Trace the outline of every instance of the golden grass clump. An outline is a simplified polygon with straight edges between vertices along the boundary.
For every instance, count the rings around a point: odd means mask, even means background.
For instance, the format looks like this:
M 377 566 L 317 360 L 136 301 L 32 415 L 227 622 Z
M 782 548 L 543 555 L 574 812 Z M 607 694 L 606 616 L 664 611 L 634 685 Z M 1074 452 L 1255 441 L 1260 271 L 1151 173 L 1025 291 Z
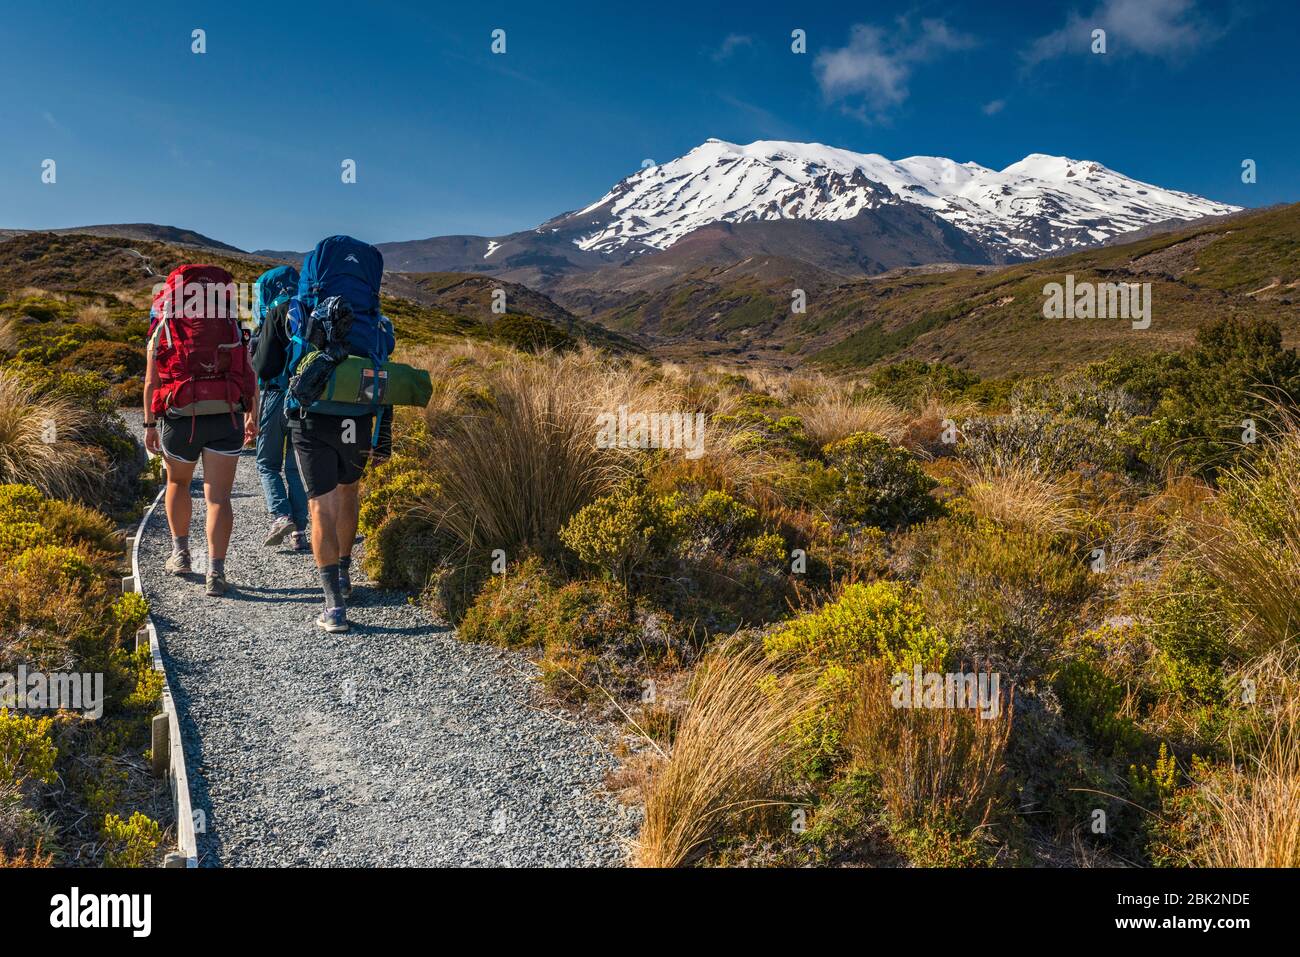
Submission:
M 1242 660 L 1258 659 L 1272 650 L 1292 645 L 1300 634 L 1300 484 L 1295 481 L 1300 462 L 1300 422 L 1288 415 L 1276 435 L 1266 439 L 1256 460 L 1223 476 L 1214 506 L 1205 510 L 1192 525 L 1192 538 L 1203 567 L 1220 586 L 1232 621 L 1235 642 Z
M 1196 859 L 1209 866 L 1231 868 L 1300 868 L 1300 703 L 1295 696 L 1296 686 L 1291 682 L 1291 698 L 1272 714 L 1261 745 L 1231 763 L 1235 766 L 1226 773 L 1208 775 L 1200 786 L 1200 794 L 1209 818 L 1198 837 Z
M 479 402 L 448 415 L 453 389 L 448 385 L 446 401 L 426 415 L 433 444 L 431 459 L 447 507 L 439 521 L 472 551 L 501 548 L 515 556 L 526 550 L 547 552 L 556 548 L 558 529 L 581 507 L 612 488 L 633 466 L 631 450 L 597 446 L 598 415 L 617 412 L 620 405 L 647 410 L 675 408 L 642 376 L 629 375 L 589 348 L 560 355 L 512 356 L 475 370 L 473 380 L 480 392 Z
M 1077 506 L 1074 491 L 1064 478 L 1035 468 L 1027 462 L 1013 460 L 1001 462 L 964 462 L 957 472 L 964 486 L 964 494 L 975 515 L 1011 528 L 1018 528 L 1049 535 L 1073 531 L 1087 518 L 1085 512 Z
M 90 424 L 90 414 L 69 398 L 57 396 L 37 396 L 35 388 L 10 371 L 0 368 L 0 483 L 31 484 L 50 497 L 69 498 L 86 491 L 96 479 L 96 461 L 77 440 Z
M 648 789 L 645 818 L 635 851 L 635 863 L 644 867 L 677 867 L 695 862 L 738 816 L 777 803 L 782 769 L 796 742 L 790 731 L 796 720 L 817 704 L 815 685 L 804 675 L 788 675 L 778 681 L 760 648 L 731 646 L 714 651 L 697 667 L 689 702 L 680 717 L 671 753 L 661 764 Z
M 799 416 L 810 439 L 823 446 L 859 432 L 877 433 L 896 445 L 907 430 L 912 416 L 882 397 L 868 395 L 855 397 L 844 387 L 831 388 L 801 401 L 794 408 L 794 413 Z

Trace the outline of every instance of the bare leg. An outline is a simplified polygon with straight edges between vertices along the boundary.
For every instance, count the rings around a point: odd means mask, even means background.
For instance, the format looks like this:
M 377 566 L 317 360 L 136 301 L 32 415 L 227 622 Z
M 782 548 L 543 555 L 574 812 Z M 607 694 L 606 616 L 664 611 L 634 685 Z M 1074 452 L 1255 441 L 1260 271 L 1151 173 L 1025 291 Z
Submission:
M 338 496 L 337 516 L 335 522 L 337 541 L 337 553 L 339 557 L 350 556 L 355 541 L 359 519 L 359 482 L 338 486 L 336 492 Z
M 312 547 L 317 567 L 322 568 L 337 564 L 339 556 L 339 537 L 337 529 L 339 518 L 340 491 L 345 487 L 339 486 L 327 493 L 309 499 L 308 504 L 311 523 Z
M 164 502 L 168 523 L 173 537 L 181 537 L 188 536 L 192 515 L 192 504 L 190 494 L 190 485 L 197 463 L 188 463 L 164 455 L 167 482 Z
M 231 502 L 231 492 L 239 460 L 239 456 L 225 455 L 205 450 L 203 456 L 205 498 L 207 503 L 206 527 L 209 559 L 223 560 L 226 556 L 233 527 L 233 510 Z

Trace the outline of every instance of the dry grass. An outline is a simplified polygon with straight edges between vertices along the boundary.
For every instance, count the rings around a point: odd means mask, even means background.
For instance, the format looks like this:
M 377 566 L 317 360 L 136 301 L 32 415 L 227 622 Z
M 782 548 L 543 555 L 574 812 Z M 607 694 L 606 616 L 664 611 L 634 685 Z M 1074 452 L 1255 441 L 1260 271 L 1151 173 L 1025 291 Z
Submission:
M 789 731 L 796 719 L 815 704 L 813 686 L 802 676 L 789 676 L 778 683 L 758 647 L 732 648 L 712 652 L 698 667 L 690 701 L 681 718 L 670 757 L 662 765 L 649 789 L 644 824 L 636 847 L 635 862 L 642 867 L 678 867 L 695 861 L 736 817 L 774 803 L 781 770 L 793 744 Z
M 988 824 L 1001 791 L 1004 756 L 1012 721 L 1012 707 L 1009 700 L 1002 700 L 996 717 L 985 718 L 976 710 L 957 708 L 894 708 L 890 675 L 882 662 L 862 669 L 845 741 L 855 765 L 878 773 L 885 805 L 895 820 L 905 824 L 961 819 L 974 829 Z
M 897 444 L 907 430 L 912 416 L 883 398 L 874 396 L 854 397 L 843 387 L 832 387 L 795 405 L 793 411 L 802 420 L 806 434 L 819 445 L 831 443 L 858 432 L 868 432 L 878 434 Z
M 1294 697 L 1295 687 L 1292 683 L 1292 698 L 1275 715 L 1261 748 L 1244 758 L 1241 766 L 1225 774 L 1212 775 L 1201 785 L 1201 795 L 1209 809 L 1209 823 L 1199 842 L 1197 858 L 1214 867 L 1265 867 L 1300 868 L 1300 702 Z
M 1300 485 L 1294 480 L 1300 465 L 1300 423 L 1288 418 L 1277 436 L 1267 441 L 1254 465 L 1239 470 L 1227 482 L 1215 508 L 1208 509 L 1192 526 L 1192 535 L 1204 567 L 1222 587 L 1241 655 L 1245 660 L 1257 659 L 1275 649 L 1291 645 L 1300 634 Z
M 77 322 L 92 324 L 105 328 L 112 328 L 113 324 L 108 307 L 98 303 L 88 303 L 79 307 L 77 313 Z
M 473 552 L 503 548 L 512 558 L 527 550 L 549 552 L 556 548 L 558 530 L 579 508 L 614 486 L 632 468 L 633 456 L 630 450 L 598 448 L 596 416 L 624 405 L 640 409 L 665 408 L 652 386 L 639 377 L 626 375 L 594 351 L 586 349 L 564 355 L 512 356 L 474 372 L 473 379 L 484 395 L 474 407 L 448 412 L 451 391 L 426 416 L 434 446 L 430 455 L 447 507 L 439 521 Z
M 89 425 L 88 413 L 67 398 L 35 395 L 34 389 L 9 370 L 0 369 L 0 483 L 29 483 L 50 497 L 69 498 L 88 491 L 96 480 L 95 461 L 77 441 Z
M 21 345 L 18 332 L 18 321 L 10 316 L 9 318 L 0 319 L 0 354 L 13 355 L 19 351 Z
M 997 463 L 979 462 L 963 463 L 958 473 L 964 485 L 964 494 L 976 515 L 1009 527 L 1049 534 L 1069 532 L 1079 526 L 1086 518 L 1085 512 L 1077 506 L 1073 490 L 1064 478 L 1037 469 L 1022 461 L 1008 461 Z

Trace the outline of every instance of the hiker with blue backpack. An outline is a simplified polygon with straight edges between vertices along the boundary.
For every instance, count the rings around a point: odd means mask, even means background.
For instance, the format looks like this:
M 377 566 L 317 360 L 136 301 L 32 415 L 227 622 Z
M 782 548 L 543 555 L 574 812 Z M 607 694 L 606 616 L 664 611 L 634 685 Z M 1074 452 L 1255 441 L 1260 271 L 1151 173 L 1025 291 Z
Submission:
M 396 342 L 392 325 L 379 311 L 384 259 L 376 248 L 347 236 L 333 236 L 322 241 L 305 257 L 295 297 L 288 301 L 284 322 L 263 325 L 263 336 L 273 336 L 276 342 L 257 345 L 260 352 L 284 354 L 282 368 L 269 361 L 259 370 L 263 376 L 287 375 L 284 403 L 285 423 L 307 495 L 311 527 L 311 545 L 325 597 L 325 606 L 315 623 L 329 633 L 347 632 L 346 602 L 352 593 L 351 563 L 359 516 L 359 482 L 394 404 L 426 405 L 432 392 L 428 373 L 388 360 Z
M 288 376 L 283 343 L 289 342 L 286 330 L 289 302 L 297 291 L 300 273 L 290 265 L 266 270 L 255 282 L 253 302 L 252 364 L 258 375 L 260 419 L 256 447 L 256 464 L 271 522 L 264 544 L 273 548 L 292 536 L 291 546 L 297 551 L 307 551 L 310 546 L 307 535 L 308 501 L 294 456 L 286 453 L 288 435 L 285 428 L 284 405 Z M 278 329 L 280 334 L 270 334 L 271 329 Z M 278 370 L 269 375 L 262 370 Z

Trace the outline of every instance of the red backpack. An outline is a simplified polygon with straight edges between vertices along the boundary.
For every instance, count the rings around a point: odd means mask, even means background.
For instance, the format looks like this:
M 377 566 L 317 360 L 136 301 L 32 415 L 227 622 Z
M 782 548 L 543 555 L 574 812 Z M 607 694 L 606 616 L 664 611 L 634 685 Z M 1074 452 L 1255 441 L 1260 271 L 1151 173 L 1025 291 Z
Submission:
M 172 272 L 152 305 L 158 327 L 155 339 L 155 365 L 162 383 L 151 398 L 154 415 L 170 411 L 193 415 L 233 412 L 240 406 L 251 410 L 257 384 L 238 320 L 234 278 L 225 270 L 215 266 L 183 265 Z

